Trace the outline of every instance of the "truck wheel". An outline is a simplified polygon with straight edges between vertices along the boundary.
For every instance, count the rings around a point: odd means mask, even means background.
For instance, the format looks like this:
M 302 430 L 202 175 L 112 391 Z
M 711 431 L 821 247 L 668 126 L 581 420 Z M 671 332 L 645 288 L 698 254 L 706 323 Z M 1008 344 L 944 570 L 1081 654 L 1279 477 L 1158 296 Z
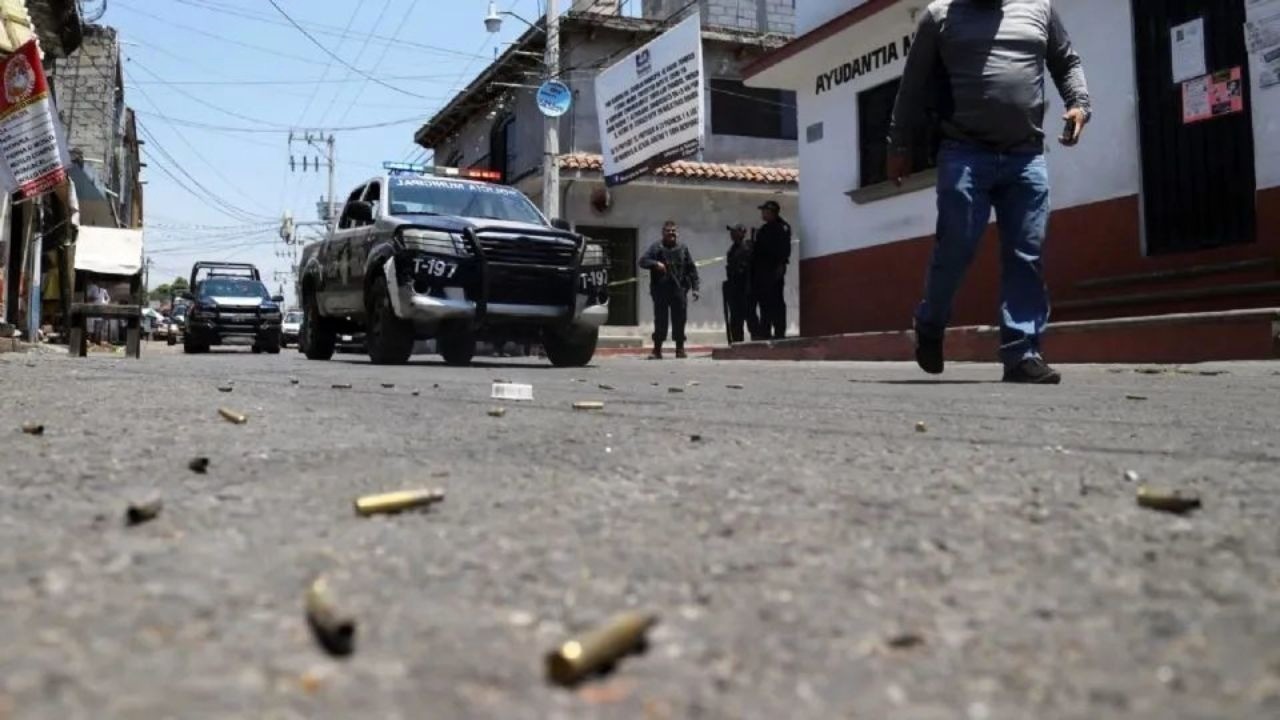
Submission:
M 259 337 L 257 347 L 260 351 L 272 354 L 279 354 L 282 346 L 282 335 L 278 332 L 272 332 Z
M 300 334 L 300 348 L 309 360 L 330 360 L 334 353 L 336 341 L 336 334 L 326 321 L 320 316 L 318 307 L 314 296 L 308 296 L 306 303 L 303 323 Z
M 208 352 L 209 346 L 197 343 L 189 334 L 183 338 L 183 345 L 184 353 L 189 354 L 195 354 Z
M 366 345 L 371 362 L 382 365 L 406 363 L 411 356 L 415 339 L 413 325 L 397 317 L 392 306 L 385 277 L 380 276 L 374 279 L 368 302 L 368 330 L 366 334 Z
M 442 328 L 436 339 L 437 349 L 447 365 L 454 366 L 466 366 L 470 364 L 476 352 L 476 336 L 469 327 L 463 324 L 452 324 Z
M 594 355 L 598 341 L 598 329 L 592 328 L 588 331 L 564 331 L 548 330 L 544 331 L 543 344 L 546 355 L 555 367 L 583 367 L 590 363 Z

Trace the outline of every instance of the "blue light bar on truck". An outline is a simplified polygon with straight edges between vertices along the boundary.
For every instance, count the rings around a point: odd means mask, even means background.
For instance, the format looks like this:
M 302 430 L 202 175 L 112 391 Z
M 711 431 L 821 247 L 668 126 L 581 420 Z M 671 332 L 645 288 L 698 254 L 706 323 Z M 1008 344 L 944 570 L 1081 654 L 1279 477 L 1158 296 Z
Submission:
M 469 168 L 471 169 L 422 165 L 418 164 L 388 161 L 383 163 L 383 168 L 393 175 L 404 174 L 433 175 L 495 182 L 502 180 L 502 173 L 492 170 Z

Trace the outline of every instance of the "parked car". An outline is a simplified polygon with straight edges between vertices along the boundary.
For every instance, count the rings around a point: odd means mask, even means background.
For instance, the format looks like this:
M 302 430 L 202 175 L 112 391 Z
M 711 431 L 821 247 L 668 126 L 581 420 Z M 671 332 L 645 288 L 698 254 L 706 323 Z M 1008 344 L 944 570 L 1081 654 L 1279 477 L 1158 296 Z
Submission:
M 303 317 L 303 313 L 299 310 L 291 310 L 284 314 L 282 326 L 282 333 L 281 346 L 287 348 L 291 344 L 297 344 L 298 342 Z
M 183 337 L 184 352 L 201 354 L 216 345 L 250 345 L 255 353 L 267 352 L 277 355 L 281 350 L 282 296 L 271 296 L 261 280 L 257 268 L 248 264 L 200 262 L 193 267 L 190 284 L 192 291 L 184 297 L 192 302 Z
M 166 340 L 168 345 L 172 346 L 177 344 L 183 333 L 185 328 L 186 320 L 190 306 L 187 304 L 178 304 L 172 310 L 168 318 Z
M 309 359 L 326 361 L 334 354 L 339 336 L 364 333 L 367 352 L 374 363 L 399 364 L 408 361 L 418 340 L 433 339 L 448 365 L 466 365 L 473 359 L 478 341 L 493 338 L 540 343 L 556 366 L 586 366 L 595 354 L 599 328 L 608 318 L 607 258 L 603 247 L 570 230 L 564 221 L 550 221 L 516 188 L 464 178 L 487 172 L 388 164 L 386 174 L 372 179 L 350 193 L 341 216 L 326 239 L 303 249 L 298 295 L 305 311 L 299 345 Z

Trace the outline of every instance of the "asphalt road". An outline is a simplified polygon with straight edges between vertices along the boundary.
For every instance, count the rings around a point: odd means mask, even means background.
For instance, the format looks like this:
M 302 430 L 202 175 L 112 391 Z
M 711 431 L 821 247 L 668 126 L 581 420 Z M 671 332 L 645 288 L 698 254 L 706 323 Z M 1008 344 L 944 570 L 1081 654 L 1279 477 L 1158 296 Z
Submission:
M 957 366 L 936 383 L 906 365 L 714 363 L 615 359 L 584 370 L 555 370 L 535 362 L 484 361 L 470 369 L 445 368 L 428 357 L 405 368 L 377 368 L 352 355 L 325 363 L 236 352 L 189 357 L 152 345 L 141 360 L 0 355 L 0 718 L 617 718 L 1202 719 L 1280 718 L 1280 365 L 1232 364 L 1220 375 L 1094 367 L 1066 368 L 1066 384 L 1056 388 L 1004 387 L 992 366 Z M 545 683 L 541 657 L 570 634 L 625 608 L 649 608 L 662 616 L 645 654 L 622 661 L 613 674 L 571 690 Z M 313 642 L 303 617 L 303 590 L 321 572 L 358 619 L 357 651 L 349 659 L 330 659 Z M 361 519 L 351 509 L 358 495 L 415 486 L 444 487 L 448 499 L 429 512 Z M 1128 470 L 1155 484 L 1201 493 L 1204 509 L 1185 518 L 1139 508 Z M 532 382 L 536 398 L 490 418 L 492 380 Z M 153 492 L 165 499 L 159 519 L 134 528 L 122 524 L 126 504 Z M 221 420 L 220 405 L 247 413 L 245 426 Z M 194 455 L 212 459 L 207 476 L 186 469 Z M 577 400 L 604 400 L 602 412 L 575 412 Z M 24 421 L 46 426 L 40 437 L 19 431 Z

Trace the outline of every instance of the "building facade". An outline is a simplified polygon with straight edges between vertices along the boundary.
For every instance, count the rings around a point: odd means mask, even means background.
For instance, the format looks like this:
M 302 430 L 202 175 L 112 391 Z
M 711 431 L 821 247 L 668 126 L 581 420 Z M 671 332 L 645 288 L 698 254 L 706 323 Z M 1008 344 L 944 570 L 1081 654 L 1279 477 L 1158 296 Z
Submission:
M 606 338 L 641 341 L 652 332 L 652 309 L 648 301 L 647 278 L 638 277 L 636 262 L 647 246 L 659 239 L 662 223 L 671 219 L 681 226 L 681 238 L 703 265 L 703 299 L 689 308 L 691 342 L 724 342 L 723 263 L 715 261 L 729 247 L 727 224 L 760 225 L 758 206 L 770 198 L 781 203 L 784 216 L 794 216 L 798 174 L 794 99 L 789 91 L 747 89 L 742 82 L 741 67 L 785 43 L 789 36 L 741 24 L 723 9 L 748 4 L 726 0 L 710 0 L 703 15 L 704 67 L 707 79 L 707 140 L 700 160 L 677 163 L 625 185 L 606 190 L 601 172 L 601 148 L 593 82 L 597 73 L 676 23 L 664 3 L 644 3 L 644 17 L 623 17 L 607 4 L 590 5 L 591 12 L 572 10 L 561 16 L 560 28 L 562 80 L 573 90 L 573 106 L 559 121 L 562 215 L 583 233 L 608 243 L 615 286 Z M 494 169 L 540 204 L 543 192 L 541 178 L 546 120 L 537 109 L 533 91 L 543 74 L 540 60 L 546 42 L 539 28 L 528 32 L 414 135 L 417 143 L 433 152 L 437 166 Z M 791 1 L 769 0 L 764 6 L 770 27 L 791 27 Z M 794 263 L 788 281 L 793 332 L 797 330 L 797 273 Z M 731 25 L 711 24 L 716 17 L 735 20 Z
M 1069 149 L 1048 141 L 1053 208 L 1044 262 L 1056 321 L 1280 306 L 1280 69 L 1269 58 L 1276 48 L 1246 44 L 1249 0 L 1077 0 L 1054 3 L 1083 60 L 1095 111 L 1080 147 Z M 799 108 L 801 186 L 799 221 L 806 234 L 800 255 L 804 335 L 902 329 L 909 327 L 933 241 L 935 205 L 928 136 L 913 161 L 917 172 L 901 189 L 884 181 L 885 132 L 905 57 L 924 0 L 796 0 L 797 40 L 746 68 L 748 86 L 795 90 Z M 956 302 L 955 324 L 991 324 L 997 319 L 999 263 L 993 227 Z M 1062 102 L 1051 85 L 1045 130 L 1053 137 L 1061 128 Z

